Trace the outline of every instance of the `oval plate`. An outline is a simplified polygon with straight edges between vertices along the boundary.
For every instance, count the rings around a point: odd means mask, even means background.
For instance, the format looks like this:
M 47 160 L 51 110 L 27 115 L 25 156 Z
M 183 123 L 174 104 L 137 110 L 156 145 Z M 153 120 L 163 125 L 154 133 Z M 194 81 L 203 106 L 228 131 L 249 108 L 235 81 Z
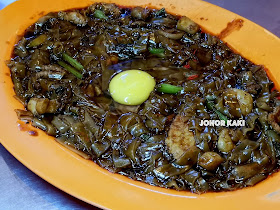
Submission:
M 198 195 L 187 192 L 180 192 L 147 185 L 117 174 L 113 174 L 101 168 L 93 162 L 82 158 L 56 143 L 53 138 L 38 129 L 39 137 L 31 137 L 25 132 L 19 131 L 17 124 L 17 119 L 14 109 L 23 107 L 20 103 L 13 98 L 14 92 L 8 69 L 5 64 L 5 60 L 9 60 L 12 49 L 18 35 L 22 34 L 27 27 L 33 23 L 41 16 L 49 12 L 88 6 L 95 2 L 90 0 L 79 1 L 75 0 L 49 0 L 45 1 L 31 0 L 20 0 L 0 11 L 0 26 L 1 30 L 0 41 L 0 94 L 1 102 L 0 106 L 1 112 L 0 126 L 1 130 L 0 136 L 1 142 L 7 150 L 26 166 L 45 180 L 64 191 L 84 201 L 99 207 L 114 209 L 181 209 L 185 208 L 194 209 L 225 209 L 229 210 L 238 209 L 280 209 L 280 173 L 275 174 L 256 186 L 232 192 L 214 193 L 209 193 Z M 234 49 L 248 59 L 257 64 L 263 64 L 267 69 L 272 80 L 279 86 L 275 78 L 280 78 L 279 63 L 280 39 L 266 30 L 248 20 L 226 10 L 202 1 L 194 0 L 172 0 L 154 0 L 152 4 L 147 0 L 138 0 L 134 1 L 124 0 L 115 0 L 114 3 L 132 6 L 149 6 L 157 8 L 165 7 L 168 12 L 188 16 L 201 25 L 203 29 L 217 35 L 234 19 L 244 19 L 243 27 L 239 30 L 234 31 L 223 39 Z

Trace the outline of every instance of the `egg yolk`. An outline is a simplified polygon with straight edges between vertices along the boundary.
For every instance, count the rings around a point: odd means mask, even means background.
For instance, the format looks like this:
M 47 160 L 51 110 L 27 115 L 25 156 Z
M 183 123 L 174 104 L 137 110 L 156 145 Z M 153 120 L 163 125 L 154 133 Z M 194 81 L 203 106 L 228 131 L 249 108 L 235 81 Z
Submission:
M 109 91 L 113 99 L 117 102 L 121 104 L 130 105 L 138 105 L 142 103 L 147 100 L 150 94 L 153 90 L 155 86 L 156 83 L 153 77 L 149 74 L 143 71 L 137 70 L 129 70 L 122 72 L 113 77 L 109 85 Z

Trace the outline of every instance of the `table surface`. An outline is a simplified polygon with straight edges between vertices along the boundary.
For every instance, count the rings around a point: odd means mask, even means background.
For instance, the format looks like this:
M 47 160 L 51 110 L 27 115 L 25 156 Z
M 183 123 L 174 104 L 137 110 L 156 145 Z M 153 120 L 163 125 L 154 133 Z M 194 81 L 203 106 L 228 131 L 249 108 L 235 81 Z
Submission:
M 46 209 L 50 210 L 55 209 L 98 209 L 73 197 L 56 188 L 39 177 L 14 158 L 0 143 L 0 190 L 1 194 L 0 199 L 0 209 L 6 209 L 4 210 L 15 209 L 27 210 L 34 209 Z M 255 22 L 280 37 L 280 18 L 279 14 L 280 8 L 280 0 L 222 0 L 206 0 L 209 2 L 229 10 Z M 0 9 L 14 1 L 12 0 L 0 0 Z

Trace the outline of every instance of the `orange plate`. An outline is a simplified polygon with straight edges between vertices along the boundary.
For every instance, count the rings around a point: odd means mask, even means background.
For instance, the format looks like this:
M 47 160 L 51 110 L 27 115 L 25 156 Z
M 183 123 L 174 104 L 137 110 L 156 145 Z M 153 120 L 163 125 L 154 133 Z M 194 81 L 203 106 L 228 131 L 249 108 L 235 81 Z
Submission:
M 22 34 L 24 30 L 41 16 L 49 12 L 87 6 L 95 2 L 90 0 L 48 0 L 44 1 L 32 0 L 20 0 L 0 11 L 0 26 L 1 30 L 0 41 L 0 96 L 1 100 L 0 107 L 1 113 L 0 125 L 1 131 L 0 135 L 2 144 L 20 161 L 31 170 L 53 185 L 78 198 L 94 205 L 105 208 L 122 209 L 220 209 L 230 210 L 235 209 L 280 209 L 280 172 L 274 175 L 256 186 L 232 192 L 212 193 L 198 195 L 187 192 L 181 192 L 150 186 L 141 182 L 133 181 L 126 177 L 108 172 L 92 162 L 82 158 L 61 146 L 43 132 L 38 130 L 40 137 L 31 137 L 25 132 L 21 132 L 17 127 L 15 109 L 23 106 L 13 98 L 14 93 L 9 75 L 9 71 L 4 62 L 9 59 L 14 44 L 18 35 Z M 223 39 L 245 57 L 257 64 L 263 64 L 269 71 L 271 77 L 279 88 L 279 84 L 275 79 L 280 77 L 279 64 L 280 40 L 274 35 L 250 21 L 230 12 L 205 2 L 196 0 L 154 0 L 152 4 L 147 0 L 117 0 L 113 2 L 123 5 L 129 5 L 152 6 L 158 8 L 164 7 L 170 12 L 188 16 L 197 22 L 206 30 L 214 34 L 221 32 L 229 22 L 236 18 L 244 19 L 244 25 L 239 31 L 235 31 Z

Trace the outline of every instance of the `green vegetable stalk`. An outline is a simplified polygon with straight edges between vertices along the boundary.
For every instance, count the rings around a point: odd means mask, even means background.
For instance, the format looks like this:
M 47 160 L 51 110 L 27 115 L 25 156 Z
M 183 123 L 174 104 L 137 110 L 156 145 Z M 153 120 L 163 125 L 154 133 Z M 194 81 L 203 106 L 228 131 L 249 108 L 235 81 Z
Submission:
M 212 110 L 217 114 L 221 121 L 222 120 L 224 120 L 227 124 L 227 120 L 228 120 L 226 116 L 224 115 L 219 111 L 215 108 L 215 105 L 213 101 L 206 100 L 206 105 L 208 109 Z
M 151 136 L 146 134 L 143 134 L 139 137 L 142 139 L 145 141 L 147 141 L 150 137 L 151 139 Z
M 184 89 L 181 87 L 168 84 L 161 84 L 157 89 L 158 92 L 161 92 L 171 94 L 176 94 L 180 92 L 180 91 Z
M 58 64 L 74 75 L 78 78 L 81 79 L 82 78 L 82 74 L 77 71 L 69 65 L 62 61 L 58 61 Z
M 163 16 L 165 16 L 166 13 L 165 8 L 161 8 L 163 9 L 158 10 L 155 14 L 156 17 Z
M 104 13 L 103 11 L 99 10 L 95 10 L 93 16 L 94 14 L 94 17 L 101 19 L 107 19 L 108 18 Z
M 165 55 L 164 56 L 165 49 L 161 48 L 148 48 L 149 52 L 152 54 L 154 54 L 158 56 L 159 57 L 164 57 Z
M 27 48 L 30 48 L 38 46 L 44 43 L 48 38 L 46 34 L 43 34 L 39 36 L 30 42 L 27 46 Z
M 76 60 L 67 54 L 65 53 L 63 53 L 62 56 L 63 60 L 67 62 L 72 66 L 78 70 L 81 71 L 84 69 L 83 65 L 81 64 Z

